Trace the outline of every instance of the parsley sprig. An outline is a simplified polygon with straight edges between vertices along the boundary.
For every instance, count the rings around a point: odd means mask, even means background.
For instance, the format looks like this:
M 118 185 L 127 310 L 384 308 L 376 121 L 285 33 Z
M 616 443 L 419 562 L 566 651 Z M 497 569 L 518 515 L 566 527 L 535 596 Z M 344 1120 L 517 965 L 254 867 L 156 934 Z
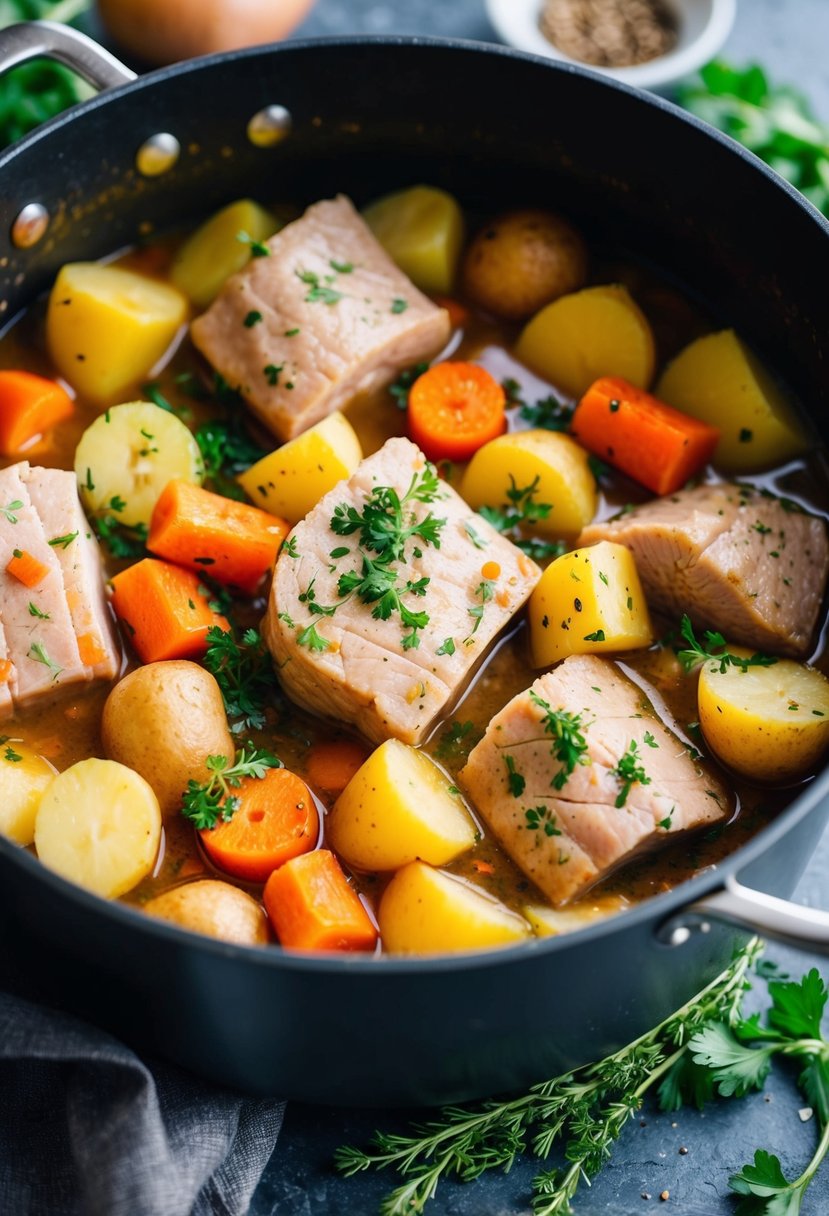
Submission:
M 514 543 L 530 556 L 536 559 L 559 556 L 567 549 L 562 542 L 543 541 L 534 537 L 528 538 L 520 534 L 520 529 L 531 528 L 548 517 L 552 509 L 552 504 L 535 501 L 541 479 L 537 476 L 527 486 L 519 487 L 513 475 L 509 474 L 510 485 L 506 492 L 507 501 L 498 507 L 486 506 L 479 507 L 479 514 L 502 534 L 510 534 Z
M 656 1028 L 600 1061 L 534 1086 L 519 1097 L 444 1108 L 437 1117 L 414 1125 L 408 1134 L 375 1133 L 371 1152 L 348 1146 L 340 1148 L 334 1157 L 337 1168 L 348 1176 L 370 1169 L 395 1169 L 403 1182 L 386 1197 L 381 1208 L 383 1216 L 416 1216 L 423 1211 L 444 1177 L 472 1181 L 491 1169 L 508 1170 L 517 1154 L 529 1150 L 540 1158 L 547 1158 L 554 1147 L 563 1143 L 566 1166 L 541 1172 L 535 1180 L 532 1210 L 535 1216 L 565 1216 L 581 1182 L 595 1176 L 609 1158 L 612 1146 L 646 1095 L 666 1077 L 676 1078 L 678 1066 L 689 1060 L 688 1038 L 713 1020 L 729 1026 L 737 1021 L 748 970 L 761 949 L 754 940 L 721 976 Z
M 406 559 L 406 547 L 414 540 L 439 550 L 446 518 L 437 518 L 432 511 L 420 518 L 413 504 L 430 504 L 441 496 L 440 482 L 434 466 L 427 464 L 423 470 L 414 474 L 407 490 L 401 497 L 392 486 L 375 487 L 360 509 L 350 504 L 341 504 L 335 508 L 330 524 L 334 534 L 344 537 L 357 536 L 358 567 L 340 574 L 337 585 L 338 603 L 328 606 L 316 602 L 312 583 L 304 593 L 306 606 L 314 614 L 331 615 L 355 594 L 365 604 L 373 604 L 372 618 L 386 620 L 397 612 L 406 631 L 401 640 L 404 649 L 418 648 L 420 642 L 420 631 L 428 625 L 430 618 L 425 610 L 415 611 L 402 601 L 402 596 L 411 595 L 421 598 L 426 594 L 430 579 L 425 577 L 401 583 L 396 564 Z M 351 548 L 335 549 L 336 561 L 351 554 Z M 416 543 L 411 550 L 415 558 L 422 556 L 422 549 Z
M 651 779 L 647 774 L 642 764 L 636 741 L 632 739 L 629 744 L 627 749 L 612 771 L 620 784 L 620 790 L 614 802 L 616 809 L 624 806 L 634 784 L 647 785 L 651 783 Z
M 238 788 L 245 778 L 263 778 L 269 769 L 283 766 L 277 756 L 265 749 L 256 748 L 249 740 L 247 746 L 238 750 L 233 765 L 229 764 L 226 755 L 208 755 L 205 762 L 212 776 L 208 782 L 200 783 L 191 779 L 183 796 L 182 814 L 192 821 L 197 829 L 212 829 L 221 821 L 229 821 L 240 805 L 240 800 L 230 792 Z
M 749 657 L 739 656 L 728 651 L 726 639 L 721 633 L 714 631 L 704 631 L 702 645 L 696 638 L 690 619 L 687 614 L 682 617 L 680 632 L 688 647 L 677 650 L 677 658 L 687 673 L 705 662 L 712 661 L 719 664 L 719 673 L 724 673 L 729 666 L 737 667 L 745 673 L 752 666 L 767 667 L 776 664 L 777 658 L 756 653 Z
M 271 657 L 259 632 L 252 628 L 245 630 L 239 642 L 232 633 L 213 625 L 207 632 L 207 647 L 203 661 L 206 668 L 215 678 L 221 691 L 227 716 L 231 721 L 231 731 L 237 734 L 253 729 L 260 729 L 266 724 L 266 709 L 278 699 L 279 689 Z
M 777 980 L 769 982 L 768 988 L 772 1003 L 764 1026 L 758 1013 L 745 1020 L 710 1022 L 693 1035 L 688 1046 L 695 1064 L 709 1070 L 710 1085 L 723 1096 L 742 1096 L 753 1089 L 762 1089 L 775 1055 L 796 1063 L 799 1068 L 798 1086 L 816 1114 L 822 1131 L 808 1166 L 796 1179 L 786 1179 L 777 1156 L 762 1149 L 756 1151 L 753 1163 L 745 1165 L 729 1179 L 730 1188 L 743 1198 L 739 1211 L 746 1216 L 797 1216 L 806 1190 L 829 1149 L 829 1043 L 822 1033 L 822 1021 L 827 999 L 827 989 L 817 970 L 813 969 L 798 982 Z
M 587 752 L 587 742 L 584 733 L 590 724 L 584 723 L 581 715 L 562 710 L 554 710 L 550 704 L 531 689 L 529 694 L 532 702 L 543 711 L 542 722 L 545 732 L 552 737 L 551 753 L 562 765 L 550 784 L 557 790 L 561 790 L 577 766 L 589 763 Z

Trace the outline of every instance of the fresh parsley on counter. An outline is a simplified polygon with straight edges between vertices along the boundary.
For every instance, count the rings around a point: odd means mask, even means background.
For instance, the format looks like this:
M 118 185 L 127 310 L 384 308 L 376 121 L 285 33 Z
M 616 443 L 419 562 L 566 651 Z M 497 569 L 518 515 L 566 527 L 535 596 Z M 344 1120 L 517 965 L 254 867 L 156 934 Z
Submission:
M 589 1182 L 608 1160 L 614 1143 L 647 1094 L 655 1091 L 661 1110 L 672 1112 L 687 1104 L 701 1107 L 716 1095 L 740 1097 L 763 1086 L 775 1057 L 793 1062 L 799 1070 L 798 1086 L 818 1119 L 820 1134 L 809 1163 L 797 1179 L 786 1179 L 778 1157 L 764 1148 L 729 1178 L 729 1186 L 740 1198 L 740 1216 L 798 1216 L 803 1196 L 829 1149 L 829 1042 L 820 1029 L 827 1000 L 827 987 L 815 969 L 796 982 L 774 977 L 774 969 L 758 964 L 763 944 L 754 939 L 722 975 L 658 1027 L 603 1060 L 538 1085 L 514 1098 L 446 1108 L 434 1118 L 414 1125 L 406 1135 L 375 1133 L 370 1151 L 345 1146 L 336 1153 L 336 1167 L 347 1176 L 369 1169 L 394 1169 L 402 1181 L 382 1202 L 381 1216 L 407 1216 L 424 1212 L 443 1177 L 468 1182 L 495 1168 L 507 1171 L 518 1154 L 529 1153 L 544 1161 L 555 1148 L 563 1165 L 540 1171 L 534 1180 L 531 1210 L 534 1216 L 567 1216 L 581 1182 Z M 759 1014 L 744 1018 L 740 1007 L 754 967 L 767 983 L 771 1004 L 763 1022 Z

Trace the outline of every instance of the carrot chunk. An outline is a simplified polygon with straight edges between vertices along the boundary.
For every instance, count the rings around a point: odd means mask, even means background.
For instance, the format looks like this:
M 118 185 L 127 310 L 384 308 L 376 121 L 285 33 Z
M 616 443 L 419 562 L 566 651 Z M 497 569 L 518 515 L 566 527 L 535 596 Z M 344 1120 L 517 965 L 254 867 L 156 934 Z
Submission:
M 85 633 L 77 637 L 77 642 L 80 658 L 82 663 L 87 666 L 92 667 L 101 662 L 106 658 L 106 654 L 95 635 L 90 633 Z
M 25 550 L 15 549 L 12 557 L 7 564 L 5 571 L 29 589 L 38 585 L 49 572 L 49 568 L 32 554 Z
M 453 329 L 463 328 L 469 323 L 470 317 L 469 309 L 459 301 L 453 297 L 441 296 L 435 296 L 433 299 L 435 304 L 439 307 L 444 309 L 448 312 L 451 325 Z
M 570 431 L 584 447 L 658 495 L 673 494 L 711 460 L 720 436 L 718 429 L 682 413 L 619 377 L 602 377 L 594 383 L 581 399 L 573 415 Z
M 0 660 L 0 683 L 7 683 L 10 679 L 13 672 L 13 665 L 11 661 L 7 659 Z
M 327 792 L 339 794 L 345 787 L 370 754 L 364 745 L 354 740 L 337 740 L 320 742 L 314 745 L 307 759 L 307 776 L 312 785 Z
M 158 500 L 152 515 L 147 547 L 157 555 L 196 572 L 207 573 L 221 583 L 251 594 L 256 591 L 264 576 L 273 568 L 279 549 L 291 526 L 287 522 L 256 507 L 229 499 L 182 480 L 175 480 L 168 483 Z
M 32 439 L 49 431 L 52 427 L 72 414 L 74 409 L 73 401 L 62 387 L 52 380 L 22 370 L 0 370 L 0 453 L 5 456 L 15 455 Z
M 485 443 L 503 433 L 506 428 L 505 394 L 503 389 L 490 373 L 476 364 L 464 362 L 445 362 L 434 365 L 415 381 L 409 393 L 408 416 L 409 436 L 431 460 L 466 460 Z
M 341 951 L 372 951 L 379 935 L 355 891 L 349 884 L 337 860 L 329 850 L 319 849 L 289 861 L 271 874 L 264 889 L 264 905 L 281 945 L 289 949 Z
M 208 590 L 192 572 L 159 560 L 146 558 L 118 574 L 111 580 L 113 609 L 122 623 L 136 653 L 146 663 L 167 659 L 200 658 L 207 648 L 207 630 L 214 625 L 226 631 L 230 628 L 227 620 L 210 607 Z
M 319 820 L 313 797 L 304 782 L 287 768 L 272 768 L 261 777 L 244 778 L 231 795 L 239 803 L 231 819 L 199 832 L 203 845 L 214 864 L 237 877 L 253 882 L 264 882 L 276 868 L 315 847 L 319 829 Z

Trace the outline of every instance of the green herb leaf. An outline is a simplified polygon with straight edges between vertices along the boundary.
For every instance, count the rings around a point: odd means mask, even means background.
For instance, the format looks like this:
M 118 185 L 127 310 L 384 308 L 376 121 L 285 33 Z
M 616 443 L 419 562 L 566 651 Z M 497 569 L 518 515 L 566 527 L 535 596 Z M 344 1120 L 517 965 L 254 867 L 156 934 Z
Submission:
M 729 666 L 734 666 L 744 672 L 753 666 L 767 667 L 776 664 L 777 658 L 756 653 L 748 658 L 735 655 L 727 650 L 727 643 L 721 632 L 705 631 L 703 635 L 703 645 L 697 641 L 690 619 L 686 614 L 682 616 L 680 632 L 687 645 L 685 649 L 676 649 L 677 657 L 686 673 L 705 662 L 710 661 L 719 665 L 719 673 L 724 673 Z
M 262 779 L 270 768 L 283 767 L 277 756 L 266 749 L 257 748 L 249 741 L 247 746 L 238 750 L 233 764 L 229 765 L 225 755 L 210 755 L 206 757 L 206 766 L 212 775 L 207 783 L 199 783 L 191 779 L 183 796 L 182 813 L 200 830 L 214 828 L 220 820 L 229 821 L 238 808 L 239 800 L 232 795 L 231 790 L 240 786 L 243 779 L 248 778 Z

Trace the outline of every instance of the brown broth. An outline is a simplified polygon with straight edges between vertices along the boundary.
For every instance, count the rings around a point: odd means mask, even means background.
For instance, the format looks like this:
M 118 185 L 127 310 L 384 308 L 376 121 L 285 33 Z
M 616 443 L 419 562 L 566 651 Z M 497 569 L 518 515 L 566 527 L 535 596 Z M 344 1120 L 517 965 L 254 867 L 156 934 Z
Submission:
M 603 914 L 669 889 L 707 867 L 715 866 L 778 812 L 797 790 L 755 789 L 727 777 L 736 794 L 737 810 L 729 825 L 675 841 L 617 871 L 572 906 L 586 910 L 600 907 Z M 451 777 L 462 767 L 470 744 L 480 737 L 491 717 L 514 695 L 529 686 L 539 673 L 529 665 L 525 626 L 520 622 L 494 649 L 452 711 L 436 725 L 425 747 Z M 39 709 L 5 726 L 12 738 L 24 740 L 61 770 L 79 760 L 102 754 L 99 717 L 109 689 L 100 687 Z M 709 319 L 668 283 L 647 269 L 618 258 L 595 258 L 593 282 L 623 281 L 633 292 L 654 328 L 661 365 L 683 345 L 713 327 Z M 686 730 L 687 741 L 705 751 L 692 726 L 697 714 L 695 681 L 684 675 L 670 647 L 657 646 L 624 654 L 620 665 Z M 510 377 L 520 382 L 524 398 L 531 402 L 549 395 L 551 388 L 514 361 L 508 352 L 516 331 L 474 314 L 466 331 L 453 337 L 446 355 L 480 362 L 500 380 Z M 202 874 L 229 879 L 206 858 L 188 821 L 178 815 L 166 820 L 163 849 L 154 873 L 124 898 L 140 905 L 169 887 Z M 547 902 L 483 829 L 478 844 L 447 868 L 520 910 L 527 903 Z M 308 751 L 315 741 L 346 735 L 339 729 L 285 702 L 269 713 L 266 728 L 251 737 L 277 752 L 286 766 L 306 778 Z M 751 480 L 801 501 L 808 509 L 822 513 L 828 510 L 826 460 L 821 453 Z M 0 341 L 0 367 L 20 367 L 49 376 L 55 375 L 44 349 L 42 301 L 11 327 Z M 386 390 L 356 399 L 347 411 L 367 455 L 403 429 L 404 416 Z M 35 463 L 72 468 L 78 438 L 101 411 L 78 399 L 75 415 L 21 455 Z M 192 427 L 210 416 L 208 408 L 183 396 L 175 378 L 183 372 L 203 372 L 204 367 L 186 337 L 155 382 Z M 602 476 L 599 518 L 606 518 L 627 503 L 641 502 L 650 497 L 639 485 L 610 470 Z M 172 237 L 123 254 L 119 263 L 147 274 L 163 277 L 178 242 Z M 354 880 L 369 906 L 374 905 L 387 880 L 382 876 L 356 874 Z M 266 603 L 261 599 L 239 614 L 241 624 L 258 624 Z M 470 723 L 460 749 L 446 746 L 452 723 Z M 510 429 L 526 427 L 517 407 L 510 410 Z M 829 668 L 822 638 L 814 661 Z M 267 448 L 273 444 L 251 421 L 251 429 Z M 126 563 L 108 560 L 108 572 L 114 573 Z M 332 800 L 315 791 L 322 811 Z M 456 481 L 458 469 L 445 469 L 448 480 Z M 677 623 L 662 621 L 663 636 Z M 134 398 L 144 397 L 141 385 L 135 385 Z M 261 888 L 238 882 L 257 895 Z

